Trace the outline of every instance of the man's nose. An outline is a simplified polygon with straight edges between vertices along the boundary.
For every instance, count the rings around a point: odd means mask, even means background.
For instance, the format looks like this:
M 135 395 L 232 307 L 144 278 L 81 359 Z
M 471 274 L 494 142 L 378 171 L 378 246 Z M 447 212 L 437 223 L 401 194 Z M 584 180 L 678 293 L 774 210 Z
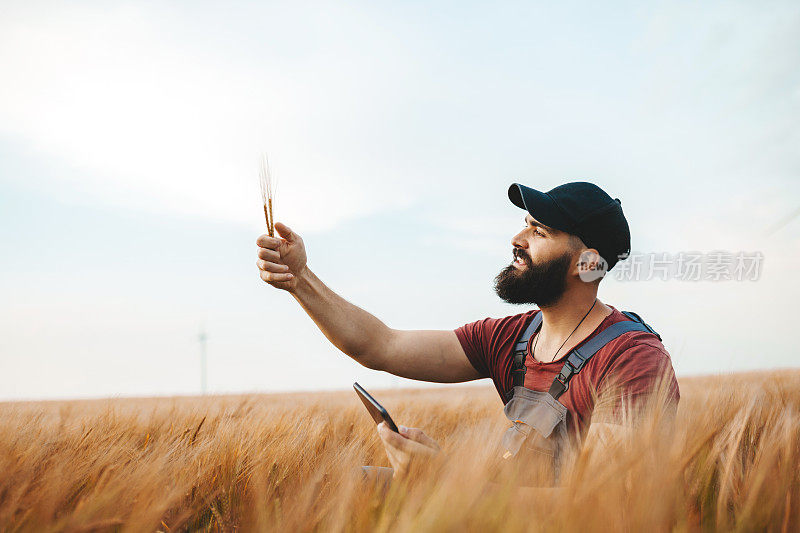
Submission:
M 513 237 L 511 243 L 513 247 L 518 248 L 527 248 L 527 242 L 522 239 L 521 238 L 521 233 L 519 233 Z

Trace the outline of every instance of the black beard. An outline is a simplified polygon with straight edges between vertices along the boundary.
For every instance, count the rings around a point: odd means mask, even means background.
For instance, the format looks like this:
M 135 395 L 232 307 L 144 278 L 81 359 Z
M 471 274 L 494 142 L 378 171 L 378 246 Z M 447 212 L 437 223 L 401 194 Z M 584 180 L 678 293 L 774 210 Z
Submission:
M 566 289 L 567 274 L 571 265 L 571 257 L 568 253 L 545 264 L 533 264 L 528 256 L 523 252 L 518 252 L 526 264 L 526 268 L 520 269 L 512 264 L 502 270 L 495 278 L 494 287 L 496 293 L 503 300 L 512 304 L 537 304 L 540 308 L 549 306 L 559 301 Z

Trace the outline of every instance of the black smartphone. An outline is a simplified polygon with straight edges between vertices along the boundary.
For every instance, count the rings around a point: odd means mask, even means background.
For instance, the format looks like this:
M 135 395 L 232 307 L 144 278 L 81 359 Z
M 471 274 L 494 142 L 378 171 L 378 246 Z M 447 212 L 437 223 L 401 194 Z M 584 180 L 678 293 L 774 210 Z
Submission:
M 392 431 L 399 433 L 399 430 L 386 409 L 379 403 L 362 387 L 356 382 L 353 385 L 353 386 L 357 394 L 376 423 L 385 422 Z

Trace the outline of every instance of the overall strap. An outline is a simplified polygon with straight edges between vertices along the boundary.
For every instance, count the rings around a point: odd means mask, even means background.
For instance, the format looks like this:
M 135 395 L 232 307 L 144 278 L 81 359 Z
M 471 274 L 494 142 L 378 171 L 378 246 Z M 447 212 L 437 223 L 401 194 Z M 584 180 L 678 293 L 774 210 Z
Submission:
M 526 369 L 525 364 L 525 360 L 527 353 L 527 346 L 530 339 L 540 326 L 542 322 L 542 315 L 540 310 L 534 316 L 531 322 L 516 341 L 513 354 L 514 356 L 511 370 L 512 382 L 512 389 L 506 392 L 507 399 L 508 401 L 513 393 L 513 387 L 520 386 L 524 386 L 524 380 Z
M 584 367 L 586 363 L 598 351 L 609 342 L 627 332 L 634 331 L 640 331 L 654 334 L 661 340 L 660 336 L 637 315 L 630 312 L 623 312 L 631 321 L 618 322 L 608 327 L 580 347 L 574 350 L 568 355 L 567 360 L 553 382 L 548 392 L 553 398 L 557 399 L 568 390 L 570 380 Z
M 660 335 L 654 330 L 637 314 L 633 312 L 629 311 L 622 311 L 622 313 L 632 320 L 636 321 L 640 323 L 646 327 L 649 332 L 654 334 L 661 341 L 662 339 Z

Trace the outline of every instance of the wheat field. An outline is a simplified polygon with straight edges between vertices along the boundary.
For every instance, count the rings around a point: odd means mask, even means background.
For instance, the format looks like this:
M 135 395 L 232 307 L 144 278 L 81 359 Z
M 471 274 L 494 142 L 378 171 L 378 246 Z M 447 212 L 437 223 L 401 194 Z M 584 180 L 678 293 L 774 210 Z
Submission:
M 701 530 L 790 531 L 800 530 L 800 371 L 789 371 L 681 379 L 682 398 L 673 430 L 666 434 L 660 426 L 645 424 L 618 446 L 584 450 L 557 490 L 532 495 L 491 479 L 499 439 L 507 426 L 499 399 L 491 386 L 452 386 L 433 389 L 373 391 L 400 424 L 422 428 L 442 444 L 443 458 L 385 489 L 362 480 L 360 465 L 389 465 L 373 424 L 353 392 L 0 403 L 0 528 L 4 531 L 342 531 L 531 531 L 697 531 Z

